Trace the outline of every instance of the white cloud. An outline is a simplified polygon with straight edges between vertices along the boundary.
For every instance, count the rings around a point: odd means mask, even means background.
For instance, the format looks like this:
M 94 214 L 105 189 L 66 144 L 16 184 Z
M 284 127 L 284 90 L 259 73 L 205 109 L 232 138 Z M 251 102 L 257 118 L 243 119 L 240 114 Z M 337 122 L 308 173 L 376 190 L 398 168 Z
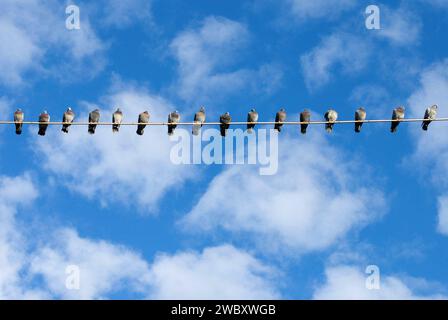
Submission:
M 225 245 L 219 247 L 207 248 L 202 253 L 190 252 L 182 252 L 172 256 L 166 255 L 161 255 L 156 258 L 151 271 L 151 282 L 153 286 L 151 298 L 158 299 L 274 299 L 280 297 L 273 282 L 275 271 L 264 265 L 246 252 L 239 250 L 232 246 Z
M 438 218 L 438 231 L 442 234 L 448 236 L 448 196 L 443 196 L 445 197 L 439 197 Z
M 348 75 L 362 71 L 365 67 L 370 53 L 370 49 L 366 41 L 358 37 L 345 33 L 337 33 L 326 37 L 321 41 L 319 45 L 314 48 L 309 52 L 301 56 L 300 60 L 302 71 L 307 88 L 312 91 L 321 87 L 329 83 L 333 77 L 333 73 L 338 72 Z
M 446 200 L 446 188 L 448 185 L 448 178 L 439 172 L 445 172 L 448 168 L 448 128 L 441 123 L 432 123 L 428 132 L 422 132 L 419 126 L 413 127 L 411 133 L 416 146 L 416 150 L 412 156 L 412 163 L 419 165 L 412 169 L 419 168 L 423 171 L 426 180 L 432 182 L 436 188 L 442 195 L 439 202 L 439 224 L 438 228 L 440 232 L 445 233 L 446 227 L 445 228 Z M 422 117 L 426 108 L 435 104 L 439 105 L 438 114 L 439 117 L 448 117 L 448 59 L 447 60 L 437 63 L 422 71 L 420 79 L 420 85 L 410 97 L 408 101 L 411 117 Z
M 125 1 L 117 0 L 105 0 L 100 2 L 100 7 L 101 22 L 106 26 L 110 26 L 118 28 L 122 28 L 131 25 L 137 21 L 147 22 L 148 24 L 152 22 L 152 16 L 151 12 L 152 2 L 151 0 L 129 0 Z
M 419 43 L 422 23 L 418 15 L 417 15 L 409 9 L 404 7 L 401 7 L 395 10 L 391 9 L 386 6 L 380 6 L 381 12 L 381 29 L 373 32 L 378 35 L 378 36 L 388 40 L 391 44 L 398 45 L 415 45 Z
M 41 159 L 42 166 L 51 173 L 55 175 L 69 188 L 91 199 L 104 204 L 113 203 L 120 203 L 133 207 L 142 212 L 157 211 L 156 205 L 169 189 L 180 187 L 185 180 L 195 177 L 196 172 L 195 168 L 175 165 L 170 161 L 170 152 L 172 144 L 169 139 L 165 126 L 147 127 L 143 136 L 136 135 L 136 126 L 123 126 L 118 134 L 113 134 L 110 127 L 98 127 L 95 135 L 89 135 L 85 126 L 81 127 L 72 127 L 69 134 L 65 135 L 60 133 L 60 128 L 49 128 L 48 137 L 42 138 L 34 134 L 35 138 L 33 147 Z M 118 105 L 124 112 L 124 121 L 137 122 L 138 114 L 146 110 L 150 111 L 152 121 L 166 121 L 167 115 L 177 109 L 161 98 L 140 89 L 131 87 L 117 88 L 108 96 L 102 100 L 102 104 L 108 107 L 101 108 L 101 121 L 110 121 L 113 112 Z M 78 120 L 87 121 L 89 111 L 94 109 L 95 105 L 87 104 L 88 110 L 78 115 Z M 55 119 L 60 115 L 54 115 Z
M 292 250 L 298 253 L 325 249 L 347 235 L 348 232 L 382 216 L 385 211 L 384 195 L 377 189 L 369 184 L 360 183 L 359 175 L 367 176 L 369 169 L 362 163 L 352 161 L 339 149 L 332 147 L 325 139 L 311 133 L 305 139 L 282 137 L 279 148 L 278 174 L 271 176 L 259 176 L 257 168 L 248 166 L 235 166 L 226 170 L 213 179 L 207 190 L 182 222 L 188 230 L 208 231 L 218 228 L 237 234 L 250 234 L 263 249 L 274 250 Z
M 71 228 L 51 228 L 42 229 L 20 221 L 18 217 L 24 209 L 35 207 L 38 192 L 29 174 L 17 177 L 0 177 L 0 299 L 106 299 L 115 295 L 130 294 L 134 297 L 164 299 L 195 299 L 199 297 L 209 298 L 238 299 L 252 298 L 256 299 L 277 297 L 277 292 L 273 283 L 269 281 L 276 272 L 247 253 L 229 245 L 207 248 L 201 253 L 191 251 L 178 253 L 173 255 L 159 254 L 152 265 L 129 248 L 104 241 L 82 238 Z M 79 290 L 71 290 L 66 287 L 67 277 L 71 275 L 66 273 L 68 266 L 78 266 L 80 273 Z
M 321 300 L 404 300 L 427 299 L 447 299 L 442 295 L 420 295 L 416 292 L 419 288 L 426 287 L 427 290 L 432 285 L 423 279 L 404 279 L 394 276 L 385 276 L 380 274 L 380 290 L 369 290 L 366 286 L 366 281 L 368 274 L 363 273 L 359 268 L 348 265 L 340 265 L 329 267 L 325 270 L 326 279 L 325 283 L 316 288 L 314 295 L 314 299 Z M 413 288 L 415 284 L 417 288 Z
M 114 293 L 122 291 L 143 295 L 148 291 L 148 278 L 149 266 L 141 257 L 127 248 L 114 245 L 104 241 L 97 241 L 81 238 L 73 229 L 60 229 L 55 232 L 53 239 L 34 252 L 30 265 L 30 273 L 43 277 L 46 286 L 52 297 L 68 299 L 102 299 Z M 68 276 L 66 269 L 70 265 L 78 266 L 80 273 L 79 290 L 70 290 L 66 288 L 66 280 Z
M 26 265 L 27 256 L 23 249 L 26 240 L 20 233 L 16 232 L 17 225 L 16 218 L 17 210 L 29 206 L 38 197 L 38 192 L 28 175 L 13 178 L 0 176 L 0 274 L 0 300 L 16 298 L 17 299 L 29 299 L 40 298 L 46 296 L 41 292 L 26 288 L 27 281 L 25 277 L 26 273 L 23 272 Z
M 225 96 L 245 88 L 250 88 L 269 93 L 277 87 L 282 74 L 281 69 L 273 64 L 262 65 L 258 70 L 244 69 L 236 69 L 232 71 L 225 71 L 236 59 L 237 53 L 248 43 L 250 35 L 245 25 L 225 18 L 212 16 L 206 18 L 198 29 L 189 29 L 180 33 L 170 44 L 171 51 L 178 62 L 178 74 L 179 80 L 176 86 L 179 96 L 186 100 L 215 101 Z
M 291 11 L 299 20 L 304 21 L 310 19 L 326 18 L 327 19 L 335 19 L 343 12 L 353 8 L 356 4 L 356 0 L 288 0 L 291 10 Z
M 0 75 L 0 83 L 9 86 L 21 85 L 27 83 L 29 72 L 39 72 L 41 77 L 52 71 L 62 71 L 69 69 L 72 76 L 77 71 L 81 71 L 85 74 L 92 74 L 102 68 L 102 61 L 101 52 L 104 48 L 104 44 L 99 39 L 91 27 L 87 15 L 83 16 L 80 30 L 74 30 L 70 31 L 65 28 L 65 5 L 53 0 L 3 0 L 0 15 L 0 42 L 4 45 L 0 46 L 0 66 L 3 71 Z M 54 59 L 47 59 L 51 55 Z M 60 75 L 61 78 L 68 78 Z

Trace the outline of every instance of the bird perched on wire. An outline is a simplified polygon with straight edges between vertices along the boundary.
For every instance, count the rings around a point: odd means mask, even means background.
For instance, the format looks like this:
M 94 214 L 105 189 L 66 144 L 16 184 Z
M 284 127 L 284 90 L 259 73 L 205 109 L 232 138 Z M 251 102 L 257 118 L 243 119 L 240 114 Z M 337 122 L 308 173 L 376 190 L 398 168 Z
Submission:
M 15 131 L 17 135 L 20 135 L 22 132 L 22 128 L 24 119 L 24 115 L 23 111 L 19 108 L 14 113 Z
M 305 109 L 300 115 L 301 128 L 301 132 L 302 134 L 306 134 L 309 124 L 308 124 L 311 120 L 311 113 L 309 110 Z
M 432 121 L 436 119 L 437 115 L 438 107 L 437 105 L 434 105 L 426 109 L 424 117 L 425 121 L 422 122 L 422 129 L 425 131 L 427 131 L 429 126 Z
M 120 126 L 122 122 L 123 118 L 123 114 L 120 108 L 116 108 L 118 109 L 113 113 L 112 120 L 113 125 L 112 126 L 112 131 L 115 133 L 119 132 Z
M 139 135 L 143 135 L 144 134 L 144 130 L 146 126 L 147 123 L 149 123 L 150 115 L 148 111 L 143 111 L 145 112 L 140 113 L 138 119 L 138 124 L 136 133 Z
M 286 109 L 282 108 L 276 113 L 275 122 L 276 122 L 274 128 L 275 131 L 281 132 L 283 126 L 283 122 L 287 121 L 286 120 L 287 115 L 285 110 Z
M 100 119 L 100 113 L 98 109 L 96 109 L 89 113 L 89 121 L 88 132 L 93 135 L 95 133 L 97 125 Z
M 248 133 L 252 133 L 255 126 L 255 124 L 258 120 L 259 116 L 255 109 L 253 107 L 248 114 L 247 119 L 247 131 Z
M 168 129 L 168 135 L 173 135 L 178 123 L 180 122 L 180 115 L 178 111 L 173 111 L 175 112 L 171 112 L 168 116 L 168 124 L 169 122 Z
M 63 123 L 63 125 L 61 131 L 65 133 L 68 133 L 68 130 L 74 120 L 75 115 L 71 108 L 72 107 L 68 107 L 66 111 L 64 112 L 62 121 Z
M 391 132 L 394 133 L 396 132 L 399 125 L 399 121 L 403 120 L 405 116 L 405 108 L 401 106 L 399 106 L 393 110 L 392 119 L 393 120 L 391 123 Z
M 360 107 L 356 110 L 355 115 L 355 121 L 363 121 L 361 122 L 355 122 L 355 132 L 360 134 L 363 123 L 366 119 L 366 112 L 364 108 L 362 107 Z
M 199 131 L 206 119 L 205 109 L 202 105 L 197 113 L 196 111 L 196 113 L 194 117 L 194 124 L 192 130 L 192 134 L 196 136 L 199 134 Z
M 50 116 L 47 111 L 44 111 L 40 114 L 39 119 L 39 129 L 38 134 L 41 136 L 45 136 L 47 128 L 48 128 L 48 124 L 50 121 Z
M 334 127 L 334 123 L 336 122 L 338 117 L 338 113 L 334 110 L 333 109 L 329 109 L 325 114 L 325 119 L 327 122 L 325 127 L 327 132 L 330 133 L 332 132 Z
M 225 137 L 228 129 L 229 129 L 231 121 L 231 117 L 229 112 L 226 112 L 226 113 L 220 116 L 220 128 L 221 136 Z

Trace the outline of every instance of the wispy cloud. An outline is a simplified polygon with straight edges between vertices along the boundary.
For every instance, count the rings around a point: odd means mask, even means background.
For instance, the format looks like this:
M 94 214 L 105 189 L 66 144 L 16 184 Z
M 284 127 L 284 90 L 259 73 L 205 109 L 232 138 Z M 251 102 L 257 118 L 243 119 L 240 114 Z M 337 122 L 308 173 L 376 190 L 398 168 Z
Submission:
M 418 292 L 419 287 L 429 287 L 430 285 L 425 279 L 418 279 L 402 278 L 395 276 L 389 276 L 381 275 L 379 279 L 380 281 L 380 288 L 371 290 L 366 287 L 366 282 L 368 274 L 365 273 L 358 267 L 350 265 L 339 265 L 328 267 L 325 271 L 326 278 L 325 283 L 316 288 L 314 294 L 314 299 L 321 300 L 387 300 L 432 299 L 447 299 L 442 294 L 426 295 L 420 295 Z M 412 285 L 418 283 L 417 289 Z
M 246 26 L 238 22 L 221 17 L 210 16 L 206 18 L 198 29 L 189 29 L 180 33 L 171 43 L 170 48 L 178 63 L 178 81 L 175 88 L 181 98 L 190 101 L 216 101 L 243 89 L 255 89 L 264 93 L 269 93 L 277 87 L 282 76 L 282 70 L 274 64 L 264 64 L 257 70 L 242 68 L 233 68 L 229 67 L 234 63 L 242 49 L 247 45 L 250 38 L 250 34 Z
M 333 147 L 323 138 L 318 136 L 308 137 L 307 141 L 285 137 L 279 147 L 280 153 L 278 174 L 270 177 L 259 176 L 257 170 L 239 166 L 230 168 L 215 177 L 199 201 L 183 221 L 187 230 L 197 230 L 209 232 L 218 229 L 222 229 L 233 234 L 246 234 L 264 250 L 278 250 L 282 248 L 287 252 L 303 253 L 328 248 L 352 230 L 382 216 L 386 212 L 384 196 L 380 190 L 370 185 L 360 185 L 357 181 L 357 170 L 361 170 L 365 176 L 369 169 L 362 163 L 355 163 L 340 150 Z
M 288 0 L 291 10 L 292 14 L 294 14 L 300 21 L 304 21 L 314 19 L 319 19 L 323 18 L 328 19 L 336 19 L 342 13 L 353 8 L 356 4 L 356 0 Z
M 311 91 L 317 90 L 332 81 L 336 72 L 348 75 L 362 71 L 366 66 L 371 52 L 367 41 L 356 36 L 346 33 L 336 33 L 322 39 L 320 43 L 309 52 L 302 55 L 300 59 L 302 72 L 307 88 Z

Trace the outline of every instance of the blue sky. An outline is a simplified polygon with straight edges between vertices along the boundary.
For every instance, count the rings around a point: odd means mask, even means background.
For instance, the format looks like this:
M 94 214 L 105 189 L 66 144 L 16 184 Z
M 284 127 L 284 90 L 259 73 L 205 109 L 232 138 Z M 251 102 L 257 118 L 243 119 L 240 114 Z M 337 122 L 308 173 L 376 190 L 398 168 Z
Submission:
M 443 123 L 433 123 L 425 134 L 418 124 L 403 124 L 392 136 L 388 124 L 367 124 L 357 136 L 351 126 L 338 125 L 330 136 L 319 126 L 312 126 L 306 136 L 299 135 L 299 129 L 289 125 L 279 136 L 278 172 L 271 176 L 260 176 L 257 165 L 174 165 L 169 157 L 173 144 L 162 127 L 148 127 L 143 137 L 136 136 L 135 128 L 124 127 L 114 136 L 108 127 L 100 127 L 94 136 L 89 136 L 85 127 L 72 127 L 68 136 L 51 126 L 45 138 L 37 136 L 37 127 L 27 127 L 19 137 L 9 125 L 0 127 L 2 156 L 0 160 L 0 298 L 105 299 L 109 298 L 190 299 L 307 299 L 348 298 L 379 299 L 447 298 L 448 180 L 443 174 L 448 167 L 448 130 Z M 67 106 L 72 106 L 79 121 L 87 119 L 88 112 L 98 107 L 107 121 L 118 104 L 124 112 L 126 121 L 137 121 L 137 115 L 148 108 L 152 121 L 165 121 L 170 111 L 179 110 L 184 120 L 190 120 L 201 104 L 206 106 L 209 122 L 228 110 L 235 120 L 244 121 L 251 106 L 258 110 L 261 121 L 272 121 L 279 107 L 286 107 L 289 120 L 297 120 L 303 108 L 311 108 L 313 120 L 321 119 L 330 106 L 338 111 L 340 119 L 352 119 L 355 109 L 363 104 L 370 118 L 389 118 L 394 107 L 404 104 L 407 117 L 422 117 L 426 108 L 437 103 L 440 117 L 448 117 L 448 48 L 444 38 L 448 25 L 448 4 L 441 0 L 389 1 L 377 2 L 349 0 L 215 1 L 106 1 L 0 0 L 0 118 L 10 120 L 15 109 L 21 106 L 27 120 L 35 120 L 44 109 L 58 122 Z M 373 4 L 380 8 L 381 30 L 368 30 L 365 26 L 366 6 Z M 80 30 L 67 30 L 65 8 L 72 3 L 80 8 Z M 378 266 L 381 275 L 380 290 L 367 290 L 365 268 L 370 265 Z M 80 274 L 79 289 L 67 289 L 67 266 L 78 266 Z

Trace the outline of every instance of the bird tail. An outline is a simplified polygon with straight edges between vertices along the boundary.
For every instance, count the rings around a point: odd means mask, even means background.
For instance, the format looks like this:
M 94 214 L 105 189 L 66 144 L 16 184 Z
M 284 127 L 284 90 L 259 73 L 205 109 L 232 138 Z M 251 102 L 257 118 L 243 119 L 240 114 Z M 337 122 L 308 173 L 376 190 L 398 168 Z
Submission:
M 68 133 L 68 126 L 64 125 L 61 130 L 62 132 L 67 133 Z
M 276 131 L 281 132 L 282 126 L 281 124 L 275 124 L 274 130 L 278 130 Z
M 395 133 L 397 130 L 398 126 L 398 122 L 393 122 L 391 126 L 391 133 Z
M 422 129 L 425 131 L 427 131 L 430 123 L 429 121 L 424 121 L 422 124 Z
M 301 132 L 302 134 L 306 134 L 307 133 L 307 129 L 308 125 L 301 125 Z
M 19 135 L 22 133 L 22 124 L 16 124 L 16 134 Z
M 331 123 L 327 124 L 326 125 L 326 130 L 329 134 L 330 133 L 333 131 L 333 124 L 329 124 Z
M 355 131 L 356 133 L 360 133 L 361 132 L 362 124 L 363 123 L 356 123 L 355 126 Z
M 145 126 L 139 125 L 137 128 L 137 129 L 136 133 L 141 136 L 142 135 L 144 134 L 144 130 Z
M 112 131 L 115 133 L 119 132 L 119 130 L 120 126 L 118 125 L 113 125 L 112 127 Z
M 174 134 L 174 129 L 175 131 L 176 126 L 170 125 L 168 127 L 168 135 L 170 135 L 170 136 Z
M 89 125 L 88 129 L 88 133 L 92 135 L 95 134 L 96 126 L 94 125 Z
M 43 136 L 45 136 L 46 132 L 46 128 L 39 128 L 38 135 Z
M 226 128 L 222 125 L 220 129 L 221 135 L 223 137 L 227 136 L 226 135 Z
M 201 126 L 198 124 L 194 124 L 192 130 L 192 134 L 196 136 L 199 135 L 199 131 Z

